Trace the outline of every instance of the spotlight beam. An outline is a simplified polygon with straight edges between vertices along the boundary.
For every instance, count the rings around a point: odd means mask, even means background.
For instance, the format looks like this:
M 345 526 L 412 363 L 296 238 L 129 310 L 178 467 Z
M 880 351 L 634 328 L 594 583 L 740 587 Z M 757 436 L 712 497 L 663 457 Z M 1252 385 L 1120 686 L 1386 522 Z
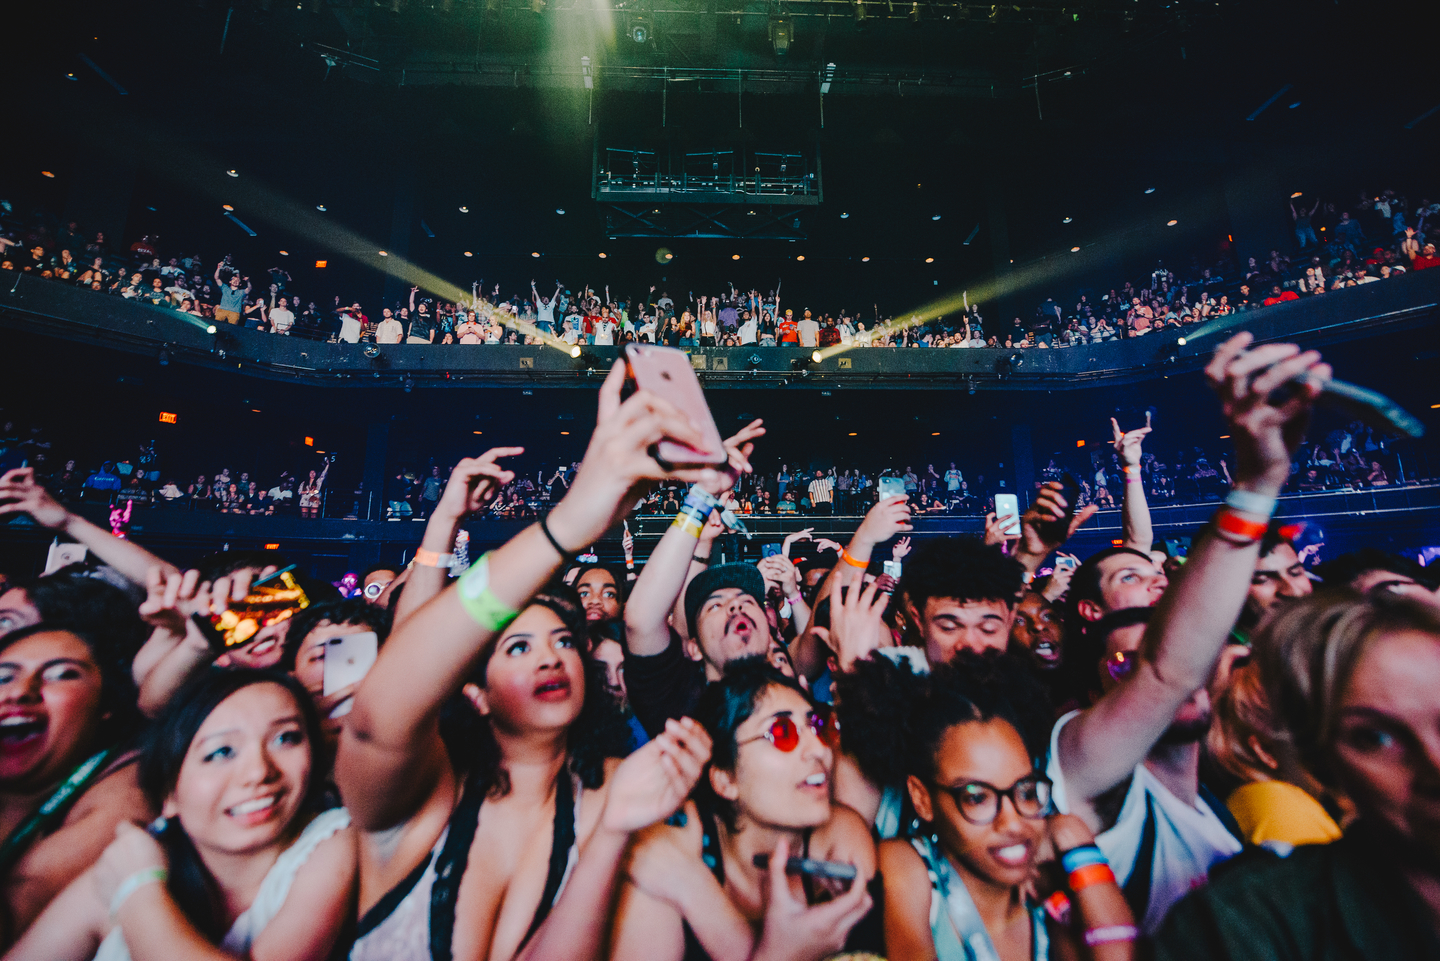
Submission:
M 1293 89 L 1293 84 L 1287 83 L 1279 90 L 1246 118 L 1247 121 L 1254 121 L 1267 109 L 1280 99 L 1284 94 Z

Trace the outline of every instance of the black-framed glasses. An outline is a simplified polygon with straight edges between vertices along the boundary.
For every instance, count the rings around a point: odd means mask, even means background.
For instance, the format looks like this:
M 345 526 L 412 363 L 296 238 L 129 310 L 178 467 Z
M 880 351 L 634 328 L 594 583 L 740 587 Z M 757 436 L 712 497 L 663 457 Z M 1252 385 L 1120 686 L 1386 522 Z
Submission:
M 780 751 L 787 753 L 793 752 L 800 744 L 800 731 L 793 717 L 787 713 L 773 716 L 763 732 L 756 736 L 737 742 L 737 747 L 760 740 L 767 740 Z M 829 730 L 831 726 L 827 718 L 812 710 L 805 715 L 805 721 L 813 732 L 828 746 L 834 737 Z
M 1034 773 L 1018 780 L 1008 788 L 1003 789 L 982 781 L 972 781 L 953 786 L 936 786 L 951 796 L 959 813 L 969 823 L 981 826 L 992 824 L 999 815 L 1002 798 L 1009 798 L 1017 814 L 1028 819 L 1040 819 L 1046 816 L 1051 801 L 1052 783 L 1045 775 Z

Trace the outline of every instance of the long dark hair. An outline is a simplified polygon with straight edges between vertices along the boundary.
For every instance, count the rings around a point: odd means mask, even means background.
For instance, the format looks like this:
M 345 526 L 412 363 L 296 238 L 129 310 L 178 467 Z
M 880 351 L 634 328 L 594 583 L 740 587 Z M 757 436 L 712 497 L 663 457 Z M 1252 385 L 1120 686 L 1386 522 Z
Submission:
M 296 703 L 313 756 L 305 799 L 299 809 L 301 816 L 316 809 L 324 786 L 324 767 L 313 754 L 322 741 L 318 718 L 310 695 L 290 675 L 265 669 L 211 670 L 178 693 L 165 712 L 148 730 L 138 765 L 139 784 L 151 802 L 159 809 L 174 789 L 194 737 L 210 714 L 230 696 L 251 685 L 269 683 L 283 687 Z M 177 818 L 167 819 L 157 837 L 167 854 L 169 865 L 167 888 L 184 915 L 213 943 L 218 943 L 226 933 L 227 909 L 218 885 Z
M 96 632 L 97 621 L 73 610 L 70 620 L 45 621 L 13 631 L 0 637 L 0 653 L 26 638 L 39 634 L 57 632 L 71 634 L 83 641 L 90 650 L 101 675 L 100 715 L 102 723 L 98 725 L 96 742 L 87 751 L 123 744 L 135 734 L 143 720 L 137 707 L 137 693 L 129 665 L 135 652 L 122 632 Z M 119 593 L 116 589 L 95 580 L 94 585 Z M 104 608 L 98 605 L 94 611 L 103 613 Z
M 586 788 L 595 789 L 603 784 L 605 760 L 629 755 L 631 743 L 631 730 L 618 703 L 605 695 L 604 668 L 597 664 L 588 650 L 587 623 L 576 591 L 563 585 L 554 585 L 530 600 L 525 607 L 540 606 L 554 613 L 572 634 L 583 668 L 583 704 L 579 715 L 567 730 L 568 768 Z M 442 738 L 455 768 L 480 784 L 493 797 L 502 797 L 510 791 L 510 780 L 504 768 L 500 746 L 494 736 L 490 719 L 480 714 L 465 696 L 458 694 L 451 697 L 442 708 L 440 720 Z M 483 652 L 469 680 L 483 688 L 486 683 L 486 671 L 497 644 L 493 640 Z

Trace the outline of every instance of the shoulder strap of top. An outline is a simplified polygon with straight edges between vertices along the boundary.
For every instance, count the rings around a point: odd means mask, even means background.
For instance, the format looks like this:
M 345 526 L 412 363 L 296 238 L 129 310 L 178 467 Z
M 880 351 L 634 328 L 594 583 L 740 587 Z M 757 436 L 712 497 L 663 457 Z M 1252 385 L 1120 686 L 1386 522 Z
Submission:
M 723 855 L 720 849 L 718 831 L 716 827 L 713 814 L 702 804 L 697 801 L 696 808 L 702 831 L 702 859 L 723 887 L 725 880 Z
M 556 779 L 556 797 L 549 865 L 544 891 L 529 928 L 521 944 L 521 949 L 543 924 L 566 876 L 571 850 L 576 842 L 575 819 L 575 791 L 567 766 Z
M 431 892 L 429 929 L 432 961 L 451 961 L 456 904 L 459 887 L 467 866 L 469 853 L 478 825 L 478 817 L 487 789 L 479 777 L 470 777 L 464 786 L 462 796 L 449 822 L 447 839 L 435 863 L 435 879 Z
M 1147 912 L 1150 897 L 1157 830 L 1153 799 L 1147 790 L 1145 819 L 1143 824 L 1141 840 L 1131 873 L 1121 890 L 1136 920 L 1143 920 Z

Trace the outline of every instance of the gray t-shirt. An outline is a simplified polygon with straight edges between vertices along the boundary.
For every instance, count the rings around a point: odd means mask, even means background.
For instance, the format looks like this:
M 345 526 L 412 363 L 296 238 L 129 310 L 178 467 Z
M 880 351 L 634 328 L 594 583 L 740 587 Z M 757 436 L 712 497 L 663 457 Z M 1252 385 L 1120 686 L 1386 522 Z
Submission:
M 219 309 L 230 311 L 238 313 L 242 310 L 246 291 L 244 287 L 237 287 L 227 284 L 221 288 Z

